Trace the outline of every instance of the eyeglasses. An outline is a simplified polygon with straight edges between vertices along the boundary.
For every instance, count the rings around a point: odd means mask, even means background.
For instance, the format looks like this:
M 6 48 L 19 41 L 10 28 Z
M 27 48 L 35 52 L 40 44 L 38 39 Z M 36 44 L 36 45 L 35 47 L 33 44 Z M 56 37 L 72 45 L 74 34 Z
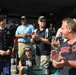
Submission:
M 68 53 L 71 54 L 72 52 L 72 46 L 73 45 L 69 44 Z

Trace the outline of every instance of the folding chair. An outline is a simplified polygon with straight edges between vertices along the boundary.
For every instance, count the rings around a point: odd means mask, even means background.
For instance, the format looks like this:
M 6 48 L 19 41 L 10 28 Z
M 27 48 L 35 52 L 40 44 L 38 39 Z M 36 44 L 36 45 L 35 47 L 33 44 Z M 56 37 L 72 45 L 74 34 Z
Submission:
M 47 75 L 48 74 L 47 69 L 42 66 L 40 66 L 36 65 L 38 66 L 33 66 L 29 68 L 27 75 Z

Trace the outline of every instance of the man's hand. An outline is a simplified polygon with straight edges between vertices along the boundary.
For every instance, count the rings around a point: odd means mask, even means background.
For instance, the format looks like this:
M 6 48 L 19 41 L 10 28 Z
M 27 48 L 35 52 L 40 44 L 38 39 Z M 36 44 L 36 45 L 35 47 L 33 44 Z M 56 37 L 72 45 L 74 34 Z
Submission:
M 52 50 L 51 52 L 52 62 L 54 67 L 58 68 L 62 68 L 64 65 L 66 61 L 66 58 L 65 58 L 61 56 L 61 52 L 60 51 L 58 55 L 58 52 L 56 50 Z
M 59 61 L 55 61 L 53 58 L 52 62 L 53 66 L 57 68 L 61 68 L 65 66 L 66 61 L 67 60 L 63 58 L 63 59 Z
M 10 54 L 10 50 L 4 51 L 5 50 L 0 50 L 0 55 L 4 56 L 5 55 L 9 55 Z
M 21 34 L 21 37 L 26 38 L 27 36 L 27 34 L 23 33 L 25 34 Z
M 59 47 L 60 46 L 60 42 L 53 39 L 51 43 L 51 45 L 55 47 Z
M 4 56 L 5 55 L 5 51 L 1 50 L 0 51 L 0 55 Z
M 61 60 L 59 59 L 59 55 L 57 51 L 56 50 L 52 50 L 51 53 L 51 58 L 56 61 L 57 61 Z
M 35 33 L 32 33 L 31 37 L 33 38 L 31 39 L 38 40 L 39 40 L 39 35 Z
M 59 54 L 56 50 L 52 50 L 51 53 L 51 55 L 52 59 L 58 62 L 64 59 L 67 59 L 63 57 L 62 56 L 60 51 Z
M 37 34 L 35 34 L 35 39 L 40 40 L 40 36 Z
M 10 54 L 10 50 L 5 51 L 8 53 L 5 55 L 9 55 Z

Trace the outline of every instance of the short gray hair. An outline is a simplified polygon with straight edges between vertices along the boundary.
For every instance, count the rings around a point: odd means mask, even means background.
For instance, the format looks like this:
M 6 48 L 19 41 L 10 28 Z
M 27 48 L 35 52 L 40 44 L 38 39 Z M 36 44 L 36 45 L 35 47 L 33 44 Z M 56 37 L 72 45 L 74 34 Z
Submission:
M 73 19 L 68 17 L 68 18 L 63 19 L 62 21 L 66 21 L 67 23 L 67 27 L 71 27 L 74 32 L 76 32 L 76 23 Z

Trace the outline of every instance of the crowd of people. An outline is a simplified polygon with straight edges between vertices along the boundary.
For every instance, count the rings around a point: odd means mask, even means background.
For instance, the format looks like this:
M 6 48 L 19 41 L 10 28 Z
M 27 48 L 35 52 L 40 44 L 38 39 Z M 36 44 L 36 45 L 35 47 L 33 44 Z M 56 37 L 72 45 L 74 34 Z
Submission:
M 49 28 L 46 28 L 46 20 L 45 16 L 39 16 L 38 21 L 38 28 L 35 29 L 33 25 L 28 23 L 27 21 L 27 17 L 25 16 L 21 16 L 20 21 L 21 19 L 21 25 L 15 24 L 12 21 L 13 25 L 6 25 L 6 23 L 7 17 L 4 15 L 0 15 L 0 75 L 3 73 L 3 75 L 11 75 L 11 55 L 15 53 L 14 47 L 16 44 L 18 51 L 17 50 L 18 56 L 18 65 L 19 75 L 23 75 L 23 71 L 28 67 L 35 66 L 35 65 L 39 65 L 45 67 L 47 71 L 47 75 L 51 75 L 50 69 L 51 65 L 56 68 L 57 68 L 58 75 L 76 75 L 76 63 L 75 65 L 76 59 L 76 48 L 75 50 L 76 42 L 76 19 L 69 18 L 65 18 L 62 20 L 62 24 L 60 28 L 59 28 L 57 32 L 56 31 L 55 27 L 50 23 Z M 35 47 L 35 54 L 33 51 L 33 44 Z M 52 48 L 53 46 L 53 50 Z M 14 40 L 15 39 L 17 40 Z M 53 60 L 50 60 L 51 59 Z

